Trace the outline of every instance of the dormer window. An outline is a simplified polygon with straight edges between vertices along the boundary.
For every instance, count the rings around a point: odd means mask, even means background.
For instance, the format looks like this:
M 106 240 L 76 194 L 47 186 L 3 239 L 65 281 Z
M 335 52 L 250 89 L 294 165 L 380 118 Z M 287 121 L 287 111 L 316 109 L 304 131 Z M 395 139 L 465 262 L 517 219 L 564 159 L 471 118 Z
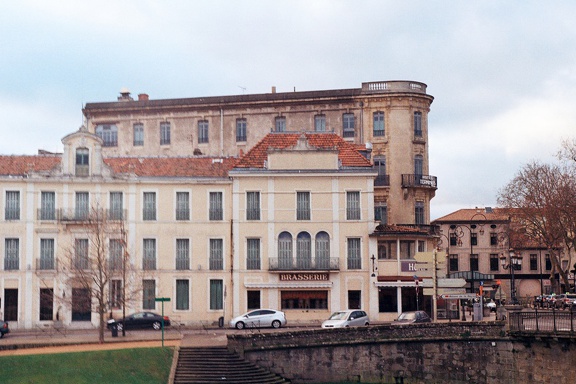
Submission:
M 76 151 L 76 173 L 75 171 L 76 176 L 83 177 L 89 176 L 89 150 L 86 148 L 77 148 Z

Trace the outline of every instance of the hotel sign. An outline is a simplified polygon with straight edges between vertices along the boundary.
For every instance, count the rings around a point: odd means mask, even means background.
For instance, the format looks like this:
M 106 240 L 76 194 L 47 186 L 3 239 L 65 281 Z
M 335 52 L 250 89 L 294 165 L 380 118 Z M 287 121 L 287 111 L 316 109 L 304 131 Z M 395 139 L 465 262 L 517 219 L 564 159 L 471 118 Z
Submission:
M 329 273 L 281 273 L 279 277 L 280 277 L 280 281 L 329 281 Z

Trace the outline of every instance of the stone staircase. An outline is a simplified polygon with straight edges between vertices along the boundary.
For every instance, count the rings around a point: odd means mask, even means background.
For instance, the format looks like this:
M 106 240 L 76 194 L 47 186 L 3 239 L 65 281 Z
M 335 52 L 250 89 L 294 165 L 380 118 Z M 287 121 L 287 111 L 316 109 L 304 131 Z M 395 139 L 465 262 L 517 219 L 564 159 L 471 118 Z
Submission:
M 289 381 L 273 373 L 240 358 L 238 355 L 228 351 L 226 347 L 181 347 L 179 353 L 178 360 L 173 383 L 178 384 L 190 383 L 197 384 L 220 383 L 228 382 L 229 383 L 270 384 L 289 383 Z

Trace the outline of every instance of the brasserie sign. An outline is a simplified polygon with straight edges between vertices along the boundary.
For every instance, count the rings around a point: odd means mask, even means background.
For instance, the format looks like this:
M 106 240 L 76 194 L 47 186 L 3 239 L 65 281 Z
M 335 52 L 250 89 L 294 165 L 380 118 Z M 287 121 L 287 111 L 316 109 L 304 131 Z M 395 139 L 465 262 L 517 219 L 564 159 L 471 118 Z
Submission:
M 329 273 L 281 273 L 280 276 L 280 281 L 329 281 Z

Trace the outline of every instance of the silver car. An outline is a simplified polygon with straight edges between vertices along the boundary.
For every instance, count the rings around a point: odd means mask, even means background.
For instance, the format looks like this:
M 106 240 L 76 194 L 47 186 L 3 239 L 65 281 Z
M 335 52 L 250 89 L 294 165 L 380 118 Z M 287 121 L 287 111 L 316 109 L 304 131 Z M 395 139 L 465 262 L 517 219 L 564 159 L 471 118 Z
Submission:
M 365 311 L 359 310 L 346 310 L 342 311 L 337 311 L 332 314 L 329 318 L 322 323 L 322 328 L 341 328 L 355 326 L 368 326 L 370 321 Z
M 247 327 L 251 328 L 268 327 L 279 328 L 287 324 L 285 313 L 283 312 L 270 309 L 256 309 L 258 310 L 253 310 L 232 319 L 229 324 L 231 328 L 243 329 Z

